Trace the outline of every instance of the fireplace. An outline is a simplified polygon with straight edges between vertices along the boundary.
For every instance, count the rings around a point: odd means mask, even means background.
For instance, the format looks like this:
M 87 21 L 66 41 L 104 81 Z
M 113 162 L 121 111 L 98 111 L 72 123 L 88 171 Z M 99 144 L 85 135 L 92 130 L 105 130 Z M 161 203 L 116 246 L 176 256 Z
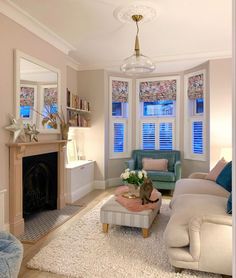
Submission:
M 23 217 L 25 218 L 30 215 L 39 211 L 46 210 L 52 210 L 57 208 L 57 153 L 49 153 L 46 154 L 31 156 L 23 158 Z
M 64 178 L 65 180 L 65 151 L 66 141 L 62 140 L 57 140 L 53 141 L 32 142 L 24 143 L 16 143 L 8 144 L 10 151 L 10 172 L 9 195 L 9 216 L 10 232 L 16 236 L 21 235 L 24 231 L 24 217 L 42 209 L 62 209 L 65 205 Z

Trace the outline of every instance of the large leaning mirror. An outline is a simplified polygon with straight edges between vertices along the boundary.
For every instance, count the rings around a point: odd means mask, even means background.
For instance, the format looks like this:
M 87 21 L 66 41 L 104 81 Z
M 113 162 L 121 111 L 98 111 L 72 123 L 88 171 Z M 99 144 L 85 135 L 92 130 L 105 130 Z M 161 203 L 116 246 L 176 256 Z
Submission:
M 52 66 L 45 63 L 20 51 L 16 50 L 15 53 L 15 118 L 22 118 L 25 125 L 30 124 L 36 124 L 37 129 L 42 133 L 59 133 L 59 127 L 54 128 L 48 124 L 43 124 L 43 119 L 50 113 L 55 114 L 60 108 L 60 71 Z

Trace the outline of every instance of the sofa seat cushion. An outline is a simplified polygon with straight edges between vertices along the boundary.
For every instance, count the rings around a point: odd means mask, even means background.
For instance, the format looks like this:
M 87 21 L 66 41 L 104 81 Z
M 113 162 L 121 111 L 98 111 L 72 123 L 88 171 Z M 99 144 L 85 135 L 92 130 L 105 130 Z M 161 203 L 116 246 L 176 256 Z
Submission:
M 136 169 L 142 169 L 143 167 L 142 161 L 144 158 L 161 159 L 167 159 L 168 161 L 168 171 L 174 171 L 174 166 L 177 160 L 178 162 L 179 158 L 179 152 L 177 151 L 164 151 L 140 150 L 135 152 L 136 156 L 136 161 L 135 165 Z
M 190 242 L 188 229 L 189 221 L 194 217 L 206 215 L 220 215 L 228 217 L 226 210 L 227 198 L 218 196 L 198 194 L 183 194 L 176 197 L 172 203 L 172 208 L 171 217 L 165 231 L 165 240 L 168 247 L 183 247 L 188 246 Z
M 183 194 L 206 194 L 218 196 L 228 198 L 230 193 L 222 187 L 220 186 L 215 182 L 210 180 L 202 179 L 181 179 L 176 182 L 175 189 L 172 200 L 170 204 L 170 207 L 172 207 L 172 204 L 176 197 Z
M 150 179 L 154 181 L 159 181 L 170 182 L 174 182 L 175 180 L 175 174 L 173 172 L 159 171 L 147 171 L 147 174 Z

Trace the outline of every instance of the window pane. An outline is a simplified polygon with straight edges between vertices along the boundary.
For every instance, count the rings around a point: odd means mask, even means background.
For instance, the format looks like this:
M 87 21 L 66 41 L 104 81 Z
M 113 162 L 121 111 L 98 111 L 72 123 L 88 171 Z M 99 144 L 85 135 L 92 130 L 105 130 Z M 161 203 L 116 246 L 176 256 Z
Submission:
M 192 123 L 192 139 L 193 137 L 192 146 L 192 152 L 195 154 L 203 154 L 203 122 L 201 121 L 197 121 Z
M 142 137 L 143 149 L 146 150 L 154 150 L 155 148 L 155 124 L 153 123 L 143 123 L 142 126 Z
M 44 105 L 43 112 L 41 113 L 45 116 L 43 117 L 49 117 L 50 114 L 56 114 L 58 111 L 58 106 L 55 102 L 54 104 L 48 105 Z M 53 127 L 49 125 L 45 125 L 45 128 L 49 129 L 53 129 Z
M 160 123 L 159 132 L 159 140 L 160 150 L 172 150 L 173 148 L 173 136 L 172 127 L 172 123 Z
M 113 102 L 112 105 L 112 116 L 122 116 L 122 103 L 120 102 Z
M 175 101 L 169 100 L 162 100 L 164 101 L 147 102 L 143 102 L 143 116 L 173 116 L 174 114 L 174 109 Z
M 24 119 L 30 119 L 31 117 L 31 106 L 20 106 L 20 117 Z
M 114 152 L 116 153 L 120 153 L 124 152 L 124 124 L 122 123 L 114 123 Z
M 196 99 L 196 113 L 199 114 L 204 112 L 204 102 L 203 98 L 199 98 L 201 99 Z

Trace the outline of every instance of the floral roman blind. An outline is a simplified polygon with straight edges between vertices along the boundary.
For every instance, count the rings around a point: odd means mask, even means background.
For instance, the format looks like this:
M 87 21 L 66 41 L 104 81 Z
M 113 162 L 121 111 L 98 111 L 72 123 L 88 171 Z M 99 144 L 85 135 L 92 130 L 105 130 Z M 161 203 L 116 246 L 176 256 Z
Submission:
M 45 88 L 44 91 L 44 103 L 45 105 L 49 105 L 56 104 L 57 102 L 57 87 L 53 88 Z
M 177 81 L 178 80 L 174 79 L 173 80 L 169 80 L 151 81 L 140 82 L 139 89 L 139 96 L 140 102 L 152 102 L 160 100 L 176 100 Z
M 33 107 L 34 105 L 34 88 L 32 87 L 21 87 L 20 96 L 20 106 L 29 106 Z
M 128 102 L 128 92 L 129 88 L 128 84 L 130 84 L 126 81 L 124 81 L 112 80 L 112 102 Z
M 201 74 L 199 74 L 192 76 L 188 78 L 188 97 L 191 101 L 192 100 L 203 98 L 204 90 L 204 77 L 202 72 Z

